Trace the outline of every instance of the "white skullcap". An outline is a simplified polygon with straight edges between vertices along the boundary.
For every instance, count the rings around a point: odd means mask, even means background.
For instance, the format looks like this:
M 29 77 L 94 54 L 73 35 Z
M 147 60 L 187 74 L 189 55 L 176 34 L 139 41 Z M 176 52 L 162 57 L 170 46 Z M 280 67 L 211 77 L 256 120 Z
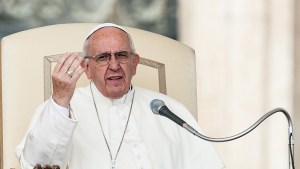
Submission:
M 130 36 L 128 32 L 122 27 L 116 24 L 112 23 L 102 23 L 98 25 L 93 28 L 87 35 L 85 39 L 85 41 L 95 32 L 100 29 L 106 27 L 114 27 L 122 30 L 128 34 Z

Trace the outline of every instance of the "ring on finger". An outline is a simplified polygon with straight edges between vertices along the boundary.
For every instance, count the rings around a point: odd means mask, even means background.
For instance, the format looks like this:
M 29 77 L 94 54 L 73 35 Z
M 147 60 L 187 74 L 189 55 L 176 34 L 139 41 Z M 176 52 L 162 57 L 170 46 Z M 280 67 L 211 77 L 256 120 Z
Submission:
M 70 78 L 72 78 L 74 73 L 74 70 L 68 70 L 67 73 L 68 74 Z

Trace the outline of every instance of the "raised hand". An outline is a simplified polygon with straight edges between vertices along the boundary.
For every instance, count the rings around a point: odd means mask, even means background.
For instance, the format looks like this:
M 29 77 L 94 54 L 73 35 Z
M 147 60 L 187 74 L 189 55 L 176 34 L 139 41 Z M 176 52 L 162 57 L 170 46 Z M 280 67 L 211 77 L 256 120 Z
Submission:
M 66 53 L 58 62 L 56 65 L 52 74 L 53 93 L 52 97 L 55 102 L 59 105 L 68 108 L 76 86 L 76 83 L 84 71 L 85 69 L 81 67 L 81 63 L 83 62 L 83 58 L 76 53 Z

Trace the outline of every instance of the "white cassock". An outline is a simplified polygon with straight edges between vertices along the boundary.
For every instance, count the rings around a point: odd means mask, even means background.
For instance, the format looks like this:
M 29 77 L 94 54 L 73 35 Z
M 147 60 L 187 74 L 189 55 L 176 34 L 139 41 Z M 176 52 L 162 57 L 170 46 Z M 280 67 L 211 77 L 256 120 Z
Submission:
M 96 105 L 98 109 L 100 121 L 104 131 L 102 134 L 101 129 L 91 94 L 90 86 L 76 89 L 73 97 L 71 101 L 71 106 L 74 117 L 70 118 L 64 115 L 51 98 L 40 106 L 37 110 L 26 135 L 20 144 L 16 147 L 16 154 L 20 160 L 22 168 L 27 169 L 31 168 L 38 163 L 42 164 L 59 165 L 64 168 L 68 165 L 70 169 L 111 169 L 111 161 L 110 154 L 103 135 L 104 134 L 106 138 L 113 158 L 114 158 L 122 138 L 123 133 L 129 115 L 132 99 L 133 103 L 128 125 L 120 150 L 116 159 L 116 169 L 219 169 L 223 168 L 223 163 L 210 143 L 199 138 L 193 135 L 167 118 L 153 114 L 150 108 L 150 102 L 154 99 L 159 99 L 165 102 L 169 109 L 199 131 L 201 131 L 196 121 L 188 110 L 181 104 L 168 96 L 142 88 L 134 87 L 122 98 L 115 100 L 109 99 L 101 95 L 93 84 L 91 84 L 94 95 Z

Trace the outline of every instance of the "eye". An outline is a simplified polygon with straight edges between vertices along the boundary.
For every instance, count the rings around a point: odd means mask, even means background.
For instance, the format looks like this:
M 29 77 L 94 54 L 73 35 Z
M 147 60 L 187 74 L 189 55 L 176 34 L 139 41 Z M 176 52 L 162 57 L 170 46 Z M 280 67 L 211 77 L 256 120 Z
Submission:
M 127 59 L 129 54 L 128 53 L 127 51 L 121 51 L 123 52 L 119 52 L 115 53 L 115 57 L 120 60 L 126 60 Z
M 95 56 L 95 60 L 98 62 L 101 62 L 109 60 L 109 59 L 111 55 L 108 53 L 101 53 L 103 54 L 99 54 Z

